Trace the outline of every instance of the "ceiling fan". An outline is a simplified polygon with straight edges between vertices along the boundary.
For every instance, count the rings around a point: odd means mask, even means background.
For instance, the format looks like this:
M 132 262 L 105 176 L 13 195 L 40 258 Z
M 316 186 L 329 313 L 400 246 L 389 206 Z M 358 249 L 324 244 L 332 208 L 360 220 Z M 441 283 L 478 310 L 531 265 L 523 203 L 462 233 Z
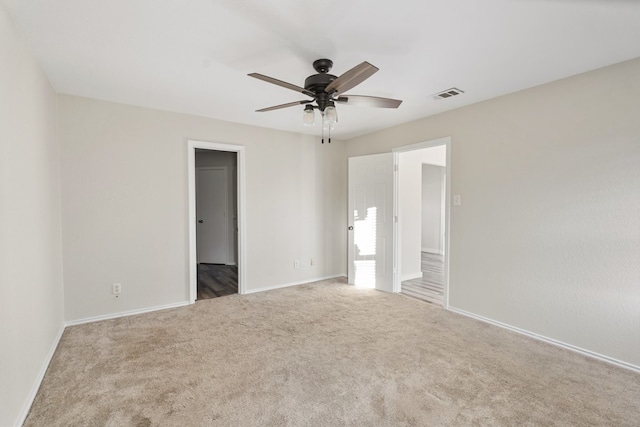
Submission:
M 306 78 L 303 87 L 292 84 L 267 76 L 257 73 L 247 75 L 306 95 L 313 99 L 301 100 L 256 110 L 258 112 L 264 112 L 301 105 L 305 105 L 303 116 L 303 124 L 312 126 L 315 122 L 314 109 L 320 110 L 322 116 L 323 130 L 326 125 L 330 129 L 337 122 L 336 103 L 349 105 L 388 108 L 398 108 L 402 101 L 394 99 L 370 96 L 352 95 L 342 95 L 347 91 L 366 80 L 380 69 L 365 61 L 354 67 L 338 77 L 329 73 L 333 65 L 331 59 L 319 59 L 313 62 L 313 66 L 317 73 Z

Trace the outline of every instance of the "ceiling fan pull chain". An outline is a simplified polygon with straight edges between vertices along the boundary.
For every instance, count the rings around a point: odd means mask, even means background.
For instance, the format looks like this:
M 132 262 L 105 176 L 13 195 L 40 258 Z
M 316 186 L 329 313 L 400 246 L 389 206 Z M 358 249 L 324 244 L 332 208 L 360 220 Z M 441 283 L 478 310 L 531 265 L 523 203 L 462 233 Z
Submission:
M 322 112 L 321 118 L 322 140 L 322 144 L 324 144 L 324 131 L 323 116 L 322 118 L 323 114 Z

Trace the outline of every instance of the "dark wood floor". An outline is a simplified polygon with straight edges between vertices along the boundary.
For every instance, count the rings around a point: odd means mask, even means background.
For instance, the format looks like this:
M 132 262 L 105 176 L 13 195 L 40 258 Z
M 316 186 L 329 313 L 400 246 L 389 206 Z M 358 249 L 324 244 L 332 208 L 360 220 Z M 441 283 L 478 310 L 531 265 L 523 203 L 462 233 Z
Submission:
M 234 294 L 238 292 L 238 273 L 237 266 L 214 264 L 206 264 L 202 263 L 197 266 L 198 277 L 197 290 L 197 300 L 209 299 Z
M 444 264 L 442 255 L 423 252 L 421 254 L 421 263 L 422 277 L 402 282 L 401 287 L 401 292 L 406 295 L 429 302 L 440 305 L 444 305 Z

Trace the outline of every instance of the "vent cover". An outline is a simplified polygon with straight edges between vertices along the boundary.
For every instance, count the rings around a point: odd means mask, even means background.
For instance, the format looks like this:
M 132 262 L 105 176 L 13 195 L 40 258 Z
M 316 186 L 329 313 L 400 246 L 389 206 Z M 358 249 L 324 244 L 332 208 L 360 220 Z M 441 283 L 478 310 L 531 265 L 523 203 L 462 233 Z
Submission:
M 450 88 L 439 93 L 432 95 L 435 100 L 445 99 L 448 98 L 459 95 L 464 93 L 465 92 L 461 90 L 456 88 Z

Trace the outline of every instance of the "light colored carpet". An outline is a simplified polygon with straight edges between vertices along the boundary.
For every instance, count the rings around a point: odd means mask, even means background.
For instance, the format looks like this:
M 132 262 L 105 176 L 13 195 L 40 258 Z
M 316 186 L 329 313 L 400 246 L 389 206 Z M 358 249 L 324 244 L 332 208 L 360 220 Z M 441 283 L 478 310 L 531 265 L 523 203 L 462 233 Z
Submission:
M 494 327 L 403 296 L 353 288 L 336 280 L 243 296 L 235 295 L 199 302 L 192 306 L 73 327 L 65 332 L 28 417 L 25 426 L 418 426 L 515 425 L 638 426 L 640 422 L 640 375 Z

